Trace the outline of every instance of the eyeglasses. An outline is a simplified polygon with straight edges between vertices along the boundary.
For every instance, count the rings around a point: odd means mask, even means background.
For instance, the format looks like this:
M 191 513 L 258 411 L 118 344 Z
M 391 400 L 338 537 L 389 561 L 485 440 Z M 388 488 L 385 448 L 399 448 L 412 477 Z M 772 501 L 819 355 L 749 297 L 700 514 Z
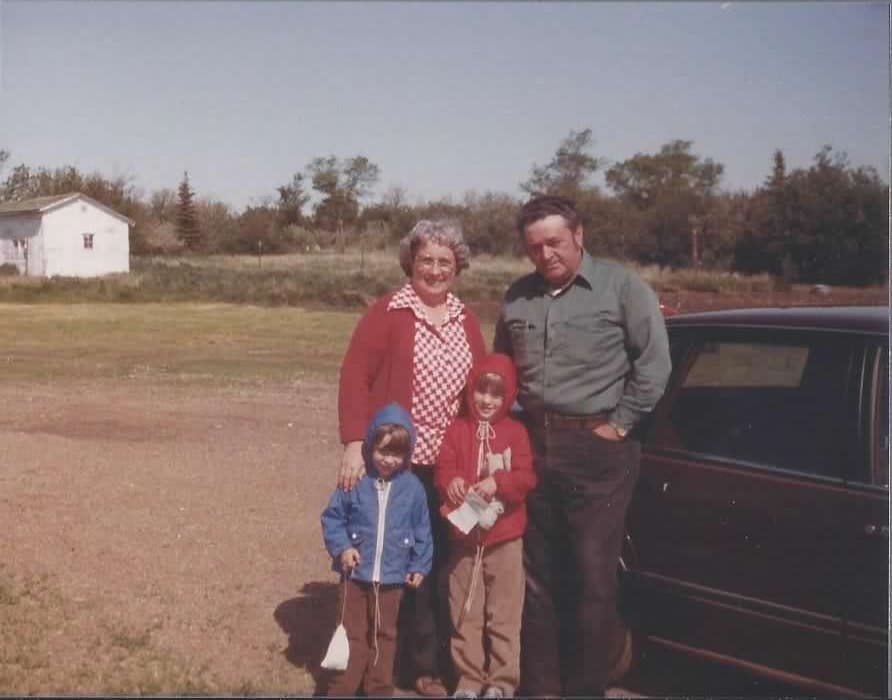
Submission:
M 452 260 L 445 258 L 435 258 L 427 256 L 416 258 L 415 265 L 420 269 L 424 271 L 432 271 L 437 268 L 446 273 L 452 272 L 455 268 L 455 264 Z

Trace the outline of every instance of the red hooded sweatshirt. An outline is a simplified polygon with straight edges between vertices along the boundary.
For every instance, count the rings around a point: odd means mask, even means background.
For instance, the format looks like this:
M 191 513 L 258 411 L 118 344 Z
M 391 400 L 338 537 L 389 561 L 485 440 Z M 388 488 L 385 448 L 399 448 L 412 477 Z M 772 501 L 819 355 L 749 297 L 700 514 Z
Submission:
M 510 469 L 498 469 L 491 473 L 497 485 L 495 498 L 503 503 L 505 510 L 488 531 L 476 526 L 466 535 L 450 524 L 451 538 L 474 547 L 478 544 L 491 545 L 523 536 L 527 521 L 525 500 L 527 494 L 536 484 L 536 477 L 533 470 L 531 449 L 525 426 L 507 415 L 517 395 L 516 373 L 511 359 L 506 354 L 488 354 L 470 370 L 466 387 L 467 413 L 455 419 L 446 431 L 435 468 L 435 484 L 442 504 L 441 513 L 445 515 L 457 507 L 450 503 L 446 492 L 449 485 L 456 476 L 463 477 L 467 488 L 487 476 L 478 472 L 482 444 L 483 465 L 487 465 L 487 454 L 502 455 L 510 447 Z M 473 400 L 474 388 L 478 376 L 485 373 L 495 373 L 502 377 L 505 388 L 503 405 L 489 423 L 480 419 Z

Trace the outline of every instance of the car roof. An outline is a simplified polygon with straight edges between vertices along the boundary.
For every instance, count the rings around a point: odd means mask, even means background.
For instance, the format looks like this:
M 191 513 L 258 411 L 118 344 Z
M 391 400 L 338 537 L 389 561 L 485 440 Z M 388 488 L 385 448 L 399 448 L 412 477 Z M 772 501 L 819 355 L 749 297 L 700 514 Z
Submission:
M 715 326 L 780 327 L 852 332 L 889 335 L 890 310 L 888 306 L 836 306 L 830 307 L 802 306 L 798 307 L 742 308 L 703 312 L 685 313 L 667 317 L 665 321 L 668 328 L 691 326 Z

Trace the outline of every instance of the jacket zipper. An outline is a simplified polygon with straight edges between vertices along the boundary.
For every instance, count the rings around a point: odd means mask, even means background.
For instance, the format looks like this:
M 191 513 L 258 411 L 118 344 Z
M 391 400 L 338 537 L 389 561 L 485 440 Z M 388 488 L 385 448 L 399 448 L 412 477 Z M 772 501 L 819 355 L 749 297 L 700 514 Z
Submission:
M 379 507 L 375 553 L 375 558 L 372 576 L 372 582 L 380 582 L 381 576 L 381 563 L 384 545 L 384 540 L 386 513 L 386 509 L 391 482 L 379 479 L 377 483 L 378 509 Z

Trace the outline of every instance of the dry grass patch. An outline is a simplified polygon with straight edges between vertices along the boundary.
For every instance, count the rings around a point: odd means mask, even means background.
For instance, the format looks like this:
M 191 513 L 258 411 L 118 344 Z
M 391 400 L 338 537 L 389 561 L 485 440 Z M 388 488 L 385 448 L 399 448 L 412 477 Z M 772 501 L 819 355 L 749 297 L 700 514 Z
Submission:
M 0 571 L 0 655 L 0 686 L 6 694 L 45 695 L 74 690 L 86 694 L 207 694 L 213 692 L 214 685 L 205 668 L 193 668 L 181 658 L 153 641 L 151 628 L 135 628 L 110 620 L 102 612 L 87 625 L 77 611 L 77 604 L 62 595 L 58 586 L 48 574 L 17 576 L 3 567 Z

